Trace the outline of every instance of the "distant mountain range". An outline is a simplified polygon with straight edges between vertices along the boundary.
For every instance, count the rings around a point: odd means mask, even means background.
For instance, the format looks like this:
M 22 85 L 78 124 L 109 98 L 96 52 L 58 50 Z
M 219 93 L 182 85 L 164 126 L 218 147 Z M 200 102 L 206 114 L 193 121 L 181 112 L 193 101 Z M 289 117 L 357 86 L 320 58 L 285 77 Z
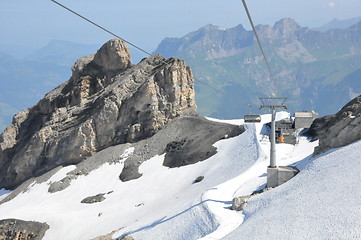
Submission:
M 323 115 L 336 111 L 351 98 L 361 92 L 360 79 L 361 74 L 360 65 L 360 25 L 355 23 L 360 17 L 347 20 L 335 20 L 317 29 L 302 28 L 291 19 L 283 19 L 272 27 L 264 25 L 257 26 L 260 35 L 275 76 L 276 84 L 269 80 L 269 76 L 252 32 L 244 29 L 241 25 L 228 29 L 223 29 L 214 25 L 208 25 L 181 38 L 166 38 L 155 51 L 168 57 L 173 56 L 184 58 L 192 68 L 196 78 L 197 102 L 200 112 L 205 115 L 223 118 L 231 118 L 238 117 L 247 111 L 250 103 L 255 112 L 259 105 L 258 96 L 277 94 L 289 97 L 287 104 L 293 110 L 314 109 Z M 36 50 L 27 48 L 23 46 L 14 46 L 0 45 L 0 130 L 9 125 L 15 112 L 33 106 L 46 92 L 70 78 L 71 73 L 71 67 L 77 59 L 95 52 L 99 48 L 100 44 L 89 45 L 57 40 L 53 40 L 41 49 Z M 145 56 L 133 49 L 132 54 L 134 64 Z M 327 102 L 327 106 L 322 106 L 322 102 Z
M 320 27 L 312 29 L 312 30 L 319 31 L 323 31 L 321 32 L 327 31 L 333 29 L 344 29 L 349 27 L 361 21 L 361 17 L 355 17 L 353 18 L 340 20 L 336 18 L 331 21 L 328 23 Z
M 286 18 L 277 22 L 273 27 L 266 25 L 258 25 L 256 28 L 273 71 L 274 79 L 271 79 L 264 61 L 252 31 L 248 31 L 240 25 L 233 28 L 223 29 L 214 25 L 208 25 L 181 38 L 168 38 L 163 40 L 155 52 L 160 53 L 167 57 L 175 56 L 185 59 L 192 68 L 196 79 L 196 100 L 202 114 L 219 118 L 236 118 L 249 111 L 248 106 L 252 105 L 255 112 L 260 104 L 258 97 L 272 96 L 288 97 L 287 105 L 290 111 L 315 110 L 322 116 L 339 110 L 339 108 L 361 92 L 361 21 L 345 29 L 335 29 L 322 32 L 299 26 L 294 20 Z

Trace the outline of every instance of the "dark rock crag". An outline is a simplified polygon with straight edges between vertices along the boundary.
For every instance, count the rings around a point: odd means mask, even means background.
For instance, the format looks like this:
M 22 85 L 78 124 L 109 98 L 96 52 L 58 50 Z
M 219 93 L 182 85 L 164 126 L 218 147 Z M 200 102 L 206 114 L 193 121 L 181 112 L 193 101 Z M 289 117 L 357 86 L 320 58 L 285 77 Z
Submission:
M 132 65 L 128 47 L 119 38 L 109 41 L 100 48 L 97 53 L 79 59 L 72 68 L 72 75 L 69 80 L 50 92 L 34 106 L 18 113 L 14 116 L 12 125 L 7 128 L 0 137 L 0 188 L 12 189 L 31 177 L 38 176 L 58 166 L 64 166 L 78 163 L 90 156 L 110 146 L 130 142 L 136 142 L 154 135 L 172 119 L 185 114 L 195 112 L 196 106 L 194 99 L 194 81 L 191 70 L 182 60 L 173 58 L 167 59 L 157 55 L 144 59 L 137 65 Z
M 319 140 L 319 146 L 315 148 L 314 155 L 316 155 L 325 152 L 330 149 L 344 146 L 352 143 L 356 141 L 361 139 L 361 95 L 352 100 L 347 104 L 338 112 L 336 114 L 323 117 L 315 119 L 308 132 L 308 134 L 312 136 L 314 140 Z
M 133 145 L 135 147 L 134 154 L 127 158 L 125 162 L 124 167 L 119 177 L 123 181 L 127 181 L 139 178 L 143 175 L 138 171 L 139 166 L 145 161 L 156 155 L 160 155 L 165 154 L 163 165 L 170 168 L 180 167 L 196 163 L 207 159 L 217 153 L 216 149 L 212 144 L 220 140 L 237 136 L 241 134 L 245 131 L 244 127 L 228 124 L 210 121 L 203 117 L 196 115 L 193 116 L 187 115 L 172 120 L 161 130 L 151 137 Z
M 25 221 L 14 219 L 7 219 L 3 220 L 0 220 L 0 239 L 23 240 L 41 240 L 45 234 L 45 233 L 49 228 L 48 224 L 29 221 Z

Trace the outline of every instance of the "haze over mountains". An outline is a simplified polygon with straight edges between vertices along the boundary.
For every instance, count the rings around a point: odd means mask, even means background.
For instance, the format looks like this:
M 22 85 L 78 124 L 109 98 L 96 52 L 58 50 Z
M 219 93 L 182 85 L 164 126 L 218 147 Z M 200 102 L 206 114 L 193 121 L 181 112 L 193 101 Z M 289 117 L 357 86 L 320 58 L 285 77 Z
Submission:
M 269 82 L 269 76 L 251 31 L 247 31 L 241 25 L 225 30 L 213 25 L 206 26 L 181 38 L 167 38 L 158 47 L 156 51 L 167 56 L 174 56 L 184 58 L 193 69 L 196 80 L 196 98 L 201 114 L 225 118 L 232 118 L 239 117 L 249 111 L 248 105 L 253 104 L 253 112 L 257 109 L 259 104 L 258 97 L 266 96 L 270 93 L 279 94 L 289 98 L 287 104 L 291 110 L 306 110 L 314 109 L 322 116 L 336 111 L 356 94 L 361 92 L 360 79 L 360 25 L 350 26 L 360 18 L 355 18 L 347 20 L 335 20 L 318 29 L 327 32 L 320 32 L 301 27 L 289 18 L 279 22 L 273 27 L 262 25 L 257 27 L 273 70 L 276 83 Z M 87 55 L 95 51 L 101 44 L 90 45 L 54 40 L 41 49 L 29 53 L 32 49 L 15 46 L 0 46 L 0 84 L 1 88 L 0 101 L 0 130 L 4 129 L 11 121 L 12 116 L 18 111 L 32 106 L 47 92 L 70 77 L 71 73 L 70 68 L 77 58 Z M 137 51 L 132 50 L 133 62 L 137 62 L 144 56 Z M 328 102 L 327 106 L 321 106 L 324 102 Z M 325 31 L 333 28 L 338 30 Z M 224 103 L 230 107 L 224 108 Z
M 0 129 L 2 130 L 11 123 L 11 119 L 14 114 L 19 111 L 27 108 L 37 103 L 44 95 L 47 92 L 63 82 L 71 76 L 71 70 L 70 68 L 79 57 L 83 56 L 95 51 L 100 46 L 96 45 L 90 45 L 78 44 L 64 41 L 54 40 L 42 48 L 22 58 L 13 57 L 0 51 L 0 85 L 1 89 L 0 100 Z M 7 50 L 14 53 L 19 56 L 21 54 L 12 48 Z
M 315 28 L 312 30 L 319 31 L 323 31 L 321 32 L 327 31 L 333 29 L 344 29 L 349 27 L 361 21 L 361 17 L 353 17 L 355 18 L 340 20 L 336 18 L 331 21 L 328 23 L 320 27 Z

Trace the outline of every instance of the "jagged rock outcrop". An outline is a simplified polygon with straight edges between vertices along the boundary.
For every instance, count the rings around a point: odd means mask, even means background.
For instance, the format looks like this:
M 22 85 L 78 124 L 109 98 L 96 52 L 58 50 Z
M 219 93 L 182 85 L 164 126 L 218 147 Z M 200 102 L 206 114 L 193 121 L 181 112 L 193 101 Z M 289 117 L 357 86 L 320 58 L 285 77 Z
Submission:
M 0 239 L 10 240 L 41 240 L 45 234 L 45 233 L 49 228 L 49 226 L 45 223 L 40 223 L 32 221 L 26 221 L 15 219 L 7 219 L 3 220 L 0 220 Z
M 338 113 L 320 118 L 315 119 L 308 132 L 313 138 L 313 140 L 319 140 L 319 146 L 315 148 L 314 154 L 316 155 L 325 152 L 330 149 L 344 146 L 354 142 L 361 139 L 361 95 L 351 101 L 342 108 Z
M 127 142 L 135 142 L 153 135 L 172 119 L 186 113 L 195 111 L 196 107 L 194 100 L 194 82 L 191 70 L 182 60 L 173 58 L 166 59 L 159 55 L 144 59 L 138 65 L 132 66 L 128 47 L 120 39 L 114 39 L 103 45 L 96 54 L 87 56 L 78 60 L 72 68 L 73 73 L 71 79 L 50 92 L 33 107 L 20 112 L 14 116 L 12 125 L 8 127 L 0 137 L 0 188 L 12 189 L 27 179 L 41 174 L 57 166 L 62 165 L 76 164 L 97 152 L 110 146 Z

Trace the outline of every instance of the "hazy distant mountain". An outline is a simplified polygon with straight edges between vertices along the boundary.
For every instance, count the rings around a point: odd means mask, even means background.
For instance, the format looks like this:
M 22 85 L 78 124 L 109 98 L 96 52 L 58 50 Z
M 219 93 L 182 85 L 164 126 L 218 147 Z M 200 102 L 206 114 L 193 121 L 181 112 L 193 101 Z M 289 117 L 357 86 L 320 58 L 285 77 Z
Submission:
M 86 44 L 75 43 L 67 41 L 53 40 L 47 44 L 47 45 L 36 51 L 28 55 L 25 59 L 57 64 L 57 65 L 61 65 L 70 68 L 79 57 L 88 55 L 95 52 L 100 46 L 100 44 L 94 44 L 90 45 Z
M 1 130 L 8 126 L 11 121 L 12 117 L 18 110 L 13 107 L 8 105 L 8 104 L 1 102 L 0 103 L 0 128 Z
M 0 131 L 10 124 L 13 115 L 18 111 L 29 107 L 37 103 L 44 95 L 47 92 L 68 79 L 71 75 L 71 67 L 78 58 L 95 52 L 100 47 L 97 45 L 88 45 L 75 43 L 64 41 L 54 40 L 41 49 L 35 51 L 22 59 L 16 58 L 4 53 L 0 53 Z M 14 47 L 7 51 L 13 52 L 20 56 L 24 48 L 20 47 L 18 53 Z
M 52 89 L 67 78 L 69 78 L 71 73 L 70 68 L 52 63 L 49 63 L 32 60 L 20 60 L 0 52 L 0 130 L 11 123 L 12 116 L 18 111 L 29 107 L 33 105 L 48 91 Z
M 21 59 L 32 53 L 38 49 L 31 47 L 22 45 L 12 44 L 7 44 L 1 43 L 0 46 L 0 52 L 2 52 L 4 54 L 10 55 L 10 56 Z
M 249 111 L 247 106 L 252 103 L 254 112 L 260 104 L 258 97 L 271 96 L 288 97 L 287 105 L 291 111 L 308 110 L 315 110 L 324 115 L 335 112 L 355 95 L 360 93 L 361 84 L 359 72 L 361 68 L 361 22 L 345 29 L 336 29 L 325 32 L 315 31 L 305 27 L 301 27 L 291 19 L 282 19 L 273 26 L 260 25 L 256 27 L 272 69 L 274 76 L 274 81 L 270 77 L 252 31 L 247 31 L 240 25 L 226 30 L 213 25 L 208 25 L 181 38 L 166 38 L 155 50 L 167 57 L 173 56 L 184 58 L 192 68 L 196 79 L 196 98 L 199 109 L 202 114 L 223 118 L 235 118 Z
M 315 28 L 312 30 L 324 32 L 333 29 L 344 29 L 349 27 L 361 21 L 361 16 L 359 17 L 357 17 L 349 19 L 340 20 L 336 18 L 331 21 L 328 23 L 320 27 L 316 28 Z

